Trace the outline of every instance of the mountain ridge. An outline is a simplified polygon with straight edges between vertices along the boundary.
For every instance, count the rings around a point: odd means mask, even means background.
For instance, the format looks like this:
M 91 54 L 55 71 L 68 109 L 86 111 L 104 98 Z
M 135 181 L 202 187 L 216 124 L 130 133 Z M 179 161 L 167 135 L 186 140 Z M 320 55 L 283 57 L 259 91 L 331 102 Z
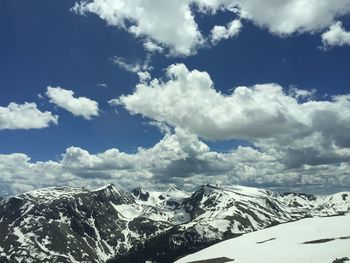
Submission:
M 48 260 L 63 262 L 143 262 L 150 260 L 157 262 L 170 262 L 181 256 L 198 250 L 220 241 L 282 223 L 289 222 L 308 217 L 332 216 L 347 213 L 350 209 L 350 192 L 344 192 L 326 196 L 292 193 L 278 193 L 262 189 L 240 186 L 203 185 L 192 193 L 182 191 L 175 186 L 147 191 L 141 188 L 137 188 L 130 192 L 124 191 L 111 184 L 92 191 L 83 188 L 69 187 L 55 187 L 40 189 L 0 200 L 0 235 L 5 237 L 0 243 L 0 262 L 44 262 Z

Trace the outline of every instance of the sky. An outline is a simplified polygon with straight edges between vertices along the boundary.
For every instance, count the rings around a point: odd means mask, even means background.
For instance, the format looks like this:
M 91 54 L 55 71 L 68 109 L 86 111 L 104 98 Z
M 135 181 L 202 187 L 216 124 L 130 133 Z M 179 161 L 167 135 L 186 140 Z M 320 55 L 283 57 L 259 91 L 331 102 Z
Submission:
M 150 188 L 172 183 L 189 190 L 207 183 L 226 185 L 238 184 L 281 191 L 298 191 L 324 194 L 350 189 L 350 0 L 288 0 L 284 1 L 232 0 L 92 0 L 29 1 L 2 0 L 0 6 L 0 195 L 5 196 L 44 187 L 61 185 L 82 186 L 93 189 L 109 183 L 128 190 L 139 186 Z

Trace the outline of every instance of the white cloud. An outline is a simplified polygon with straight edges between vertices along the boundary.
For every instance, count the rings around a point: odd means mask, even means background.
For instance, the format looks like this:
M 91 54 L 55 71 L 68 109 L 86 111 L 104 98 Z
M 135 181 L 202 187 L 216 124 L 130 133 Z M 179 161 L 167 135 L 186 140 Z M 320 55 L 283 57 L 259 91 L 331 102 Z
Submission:
M 242 18 L 253 21 L 256 24 L 261 27 L 266 28 L 273 33 L 282 36 L 286 36 L 295 33 L 301 33 L 308 32 L 313 33 L 321 31 L 330 26 L 336 18 L 350 13 L 350 2 L 347 0 L 336 0 L 332 1 L 326 0 L 287 0 L 283 1 L 269 0 L 264 1 L 254 0 L 195 0 L 198 4 L 205 8 L 210 8 L 215 10 L 222 9 L 228 9 L 238 13 Z
M 312 166 L 306 165 L 296 169 L 286 169 L 280 161 L 281 156 L 276 152 L 265 152 L 249 147 L 239 147 L 228 153 L 220 153 L 213 151 L 195 136 L 176 128 L 174 134 L 167 133 L 162 140 L 149 149 L 139 148 L 136 153 L 132 154 L 121 152 L 117 149 L 109 149 L 102 153 L 92 154 L 85 150 L 77 147 L 68 148 L 59 161 L 31 162 L 27 155 L 18 153 L 6 155 L 0 155 L 0 195 L 12 194 L 47 186 L 78 185 L 93 188 L 112 182 L 121 187 L 128 189 L 140 186 L 147 188 L 151 188 L 160 184 L 174 183 L 192 190 L 201 184 L 209 183 L 228 184 L 239 184 L 268 187 L 276 187 L 280 190 L 291 189 L 313 191 L 332 191 L 342 189 L 350 186 L 349 163 L 345 162 L 338 164 L 316 165 Z
M 158 121 L 164 121 L 174 127 L 181 127 L 200 136 L 210 140 L 221 139 L 231 139 L 235 138 L 246 139 L 269 136 L 274 134 L 283 133 L 293 127 L 297 128 L 307 121 L 299 120 L 298 114 L 302 116 L 301 108 L 298 108 L 296 100 L 283 94 L 281 87 L 275 84 L 258 85 L 252 88 L 244 87 L 237 87 L 231 95 L 224 95 L 216 91 L 213 87 L 213 83 L 208 73 L 195 70 L 189 71 L 185 65 L 181 64 L 170 65 L 166 72 L 167 80 L 154 79 L 148 83 L 140 83 L 133 94 L 120 97 L 117 101 L 133 114 L 140 114 Z M 264 126 L 268 123 L 272 124 L 260 130 L 249 129 L 254 125 Z M 294 107 L 293 112 L 288 109 Z
M 164 122 L 173 127 L 178 127 L 208 140 L 216 140 L 239 139 L 247 140 L 266 151 L 272 149 L 280 154 L 284 164 L 289 167 L 299 167 L 304 164 L 318 164 L 331 163 L 350 160 L 350 120 L 346 117 L 350 115 L 350 95 L 336 96 L 330 101 L 319 101 L 311 100 L 311 96 L 314 91 L 310 92 L 303 90 L 294 89 L 292 94 L 286 94 L 281 86 L 274 84 L 262 84 L 251 87 L 236 87 L 231 94 L 225 95 L 215 90 L 213 83 L 208 73 L 195 70 L 189 71 L 184 64 L 176 64 L 169 67 L 166 71 L 167 79 L 154 79 L 148 82 L 142 82 L 137 85 L 133 94 L 124 95 L 112 101 L 116 104 L 122 105 L 132 114 L 139 114 L 160 122 Z
M 214 26 L 212 30 L 211 31 L 211 42 L 215 44 L 222 40 L 223 39 L 228 39 L 234 37 L 238 35 L 242 27 L 240 20 L 233 20 L 233 21 L 229 23 L 225 26 Z
M 127 62 L 126 58 L 118 57 L 117 56 L 113 58 L 112 61 L 121 68 L 127 71 L 133 73 L 137 73 L 152 70 L 152 67 L 147 63 L 149 63 L 149 59 L 148 59 L 143 63 L 138 62 L 132 63 Z
M 146 39 L 143 44 L 144 49 L 148 51 L 148 52 L 155 53 L 155 52 L 162 53 L 164 52 L 164 48 L 159 45 L 153 41 L 149 39 Z
M 208 46 L 209 42 L 216 43 L 220 40 L 229 38 L 238 34 L 240 27 L 237 20 L 230 25 L 225 26 L 219 25 L 214 27 L 210 36 L 203 36 L 194 17 L 200 13 L 206 15 L 215 16 L 219 10 L 225 10 L 233 13 L 232 17 L 242 20 L 252 21 L 257 26 L 268 29 L 272 33 L 282 37 L 290 36 L 296 33 L 320 33 L 330 26 L 339 18 L 350 13 L 350 5 L 349 0 L 287 0 L 283 1 L 269 0 L 264 1 L 254 0 L 185 0 L 181 1 L 165 0 L 83 0 L 76 3 L 71 10 L 82 15 L 93 13 L 106 21 L 108 25 L 115 26 L 125 30 L 137 37 L 145 38 L 144 47 L 148 52 L 163 52 L 164 48 L 168 48 L 172 56 L 187 56 L 195 53 L 198 48 Z M 342 34 L 341 39 L 346 35 Z
M 338 21 L 331 26 L 328 31 L 324 32 L 321 37 L 322 37 L 322 41 L 325 48 L 326 47 L 339 46 L 350 45 L 350 32 L 346 31 L 340 21 Z
M 167 0 L 121 0 L 117 1 L 111 0 L 94 0 L 92 1 L 81 1 L 72 8 L 73 11 L 80 14 L 94 13 L 107 22 L 108 25 L 116 26 L 125 30 L 138 37 L 147 37 L 147 39 L 151 39 L 153 43 L 167 46 L 170 50 L 170 54 L 184 56 L 192 54 L 195 50 L 202 42 L 202 37 L 199 31 L 193 15 L 190 9 L 190 0 L 179 1 Z
M 137 73 L 139 78 L 139 80 L 141 83 L 149 81 L 151 78 L 151 77 L 150 73 L 146 71 L 142 72 L 141 71 Z
M 105 88 L 103 89 L 108 88 L 108 85 L 105 83 L 97 83 L 96 86 L 100 88 Z
M 58 116 L 54 115 L 50 112 L 47 111 L 45 112 L 40 111 L 35 103 L 29 103 L 19 104 L 12 102 L 6 107 L 0 106 L 0 130 L 9 129 L 11 130 L 16 129 L 36 129 L 45 128 L 52 124 L 58 124 Z
M 61 166 L 59 163 L 51 161 L 43 162 L 30 162 L 30 157 L 24 154 L 18 153 L 12 154 L 0 154 L 0 196 L 18 193 L 50 185 L 49 186 L 66 184 L 75 177 L 62 171 Z
M 314 99 L 316 92 L 317 92 L 316 89 L 312 89 L 311 91 L 307 90 L 299 89 L 297 87 L 291 86 L 288 91 L 288 95 L 289 95 L 296 98 L 296 99 L 309 100 Z
M 99 115 L 98 103 L 95 101 L 85 97 L 81 97 L 75 98 L 73 91 L 64 89 L 59 87 L 54 87 L 48 86 L 47 89 L 46 95 L 50 98 L 50 102 L 55 104 L 60 107 L 70 112 L 76 116 L 80 116 L 88 120 L 92 119 L 91 118 Z
M 171 134 L 171 128 L 163 122 L 154 121 L 150 121 L 146 123 L 145 124 L 153 126 L 158 128 L 161 133 L 166 134 Z

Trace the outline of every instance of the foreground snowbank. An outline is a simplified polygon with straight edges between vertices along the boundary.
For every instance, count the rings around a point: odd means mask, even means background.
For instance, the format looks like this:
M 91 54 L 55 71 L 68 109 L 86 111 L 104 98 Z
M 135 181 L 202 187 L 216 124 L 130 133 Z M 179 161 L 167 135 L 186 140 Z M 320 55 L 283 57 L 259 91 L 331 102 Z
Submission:
M 301 262 L 330 263 L 337 259 L 346 257 L 350 258 L 350 215 L 341 216 L 317 218 L 309 218 L 290 223 L 283 224 L 255 232 L 249 233 L 239 237 L 222 242 L 178 260 L 177 263 L 185 263 L 202 260 L 215 258 L 226 257 L 234 260 L 235 263 L 262 263 L 266 262 L 271 263 L 277 262 L 290 263 Z

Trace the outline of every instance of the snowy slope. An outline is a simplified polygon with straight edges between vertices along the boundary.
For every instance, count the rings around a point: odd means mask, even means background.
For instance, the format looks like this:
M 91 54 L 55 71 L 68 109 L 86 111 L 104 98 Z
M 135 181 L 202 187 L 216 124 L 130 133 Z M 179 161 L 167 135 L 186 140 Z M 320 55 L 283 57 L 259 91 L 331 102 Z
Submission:
M 238 186 L 227 186 L 223 187 L 211 185 L 204 185 L 181 203 L 172 213 L 188 214 L 189 220 L 180 221 L 171 228 L 160 235 L 150 239 L 142 249 L 131 249 L 127 255 L 115 257 L 114 263 L 127 258 L 131 262 L 145 262 L 141 259 L 151 259 L 156 262 L 170 262 L 182 255 L 197 251 L 219 241 L 282 223 L 294 221 L 305 217 L 338 215 L 350 211 L 350 202 L 349 193 L 341 193 L 329 196 L 318 196 L 306 194 L 284 193 L 276 193 L 262 189 Z M 140 259 L 140 250 L 144 258 Z
M 295 222 L 283 224 L 255 232 L 246 234 L 239 237 L 222 242 L 176 261 L 178 263 L 186 263 L 222 257 L 230 259 L 234 259 L 233 263 L 261 263 L 280 262 L 287 263 L 304 262 L 331 263 L 337 258 L 350 258 L 350 215 L 342 216 L 303 219 Z
M 155 262 L 171 262 L 180 256 L 195 252 L 221 241 L 243 234 L 308 217 L 337 215 L 347 213 L 350 209 L 350 194 L 346 192 L 328 196 L 288 193 L 276 193 L 262 189 L 237 186 L 224 186 L 204 185 L 191 194 L 172 186 L 148 191 L 138 188 L 129 193 L 111 185 L 93 191 L 70 187 L 58 187 L 41 189 L 0 200 L 0 262 L 59 262 L 66 263 L 83 262 L 102 263 L 110 258 L 109 262 L 144 262 L 149 259 Z
M 120 190 L 113 185 L 109 185 L 91 192 L 87 189 L 68 187 L 55 187 L 40 189 L 0 200 L 0 262 L 23 262 L 28 263 L 33 262 L 92 262 L 101 263 L 116 255 L 123 255 L 130 249 L 173 226 L 171 219 L 175 218 L 173 206 L 166 203 L 168 201 L 179 203 L 183 200 L 185 193 L 176 193 L 168 194 L 170 189 L 166 189 L 167 193 L 155 192 L 165 198 L 143 201 L 131 193 Z

